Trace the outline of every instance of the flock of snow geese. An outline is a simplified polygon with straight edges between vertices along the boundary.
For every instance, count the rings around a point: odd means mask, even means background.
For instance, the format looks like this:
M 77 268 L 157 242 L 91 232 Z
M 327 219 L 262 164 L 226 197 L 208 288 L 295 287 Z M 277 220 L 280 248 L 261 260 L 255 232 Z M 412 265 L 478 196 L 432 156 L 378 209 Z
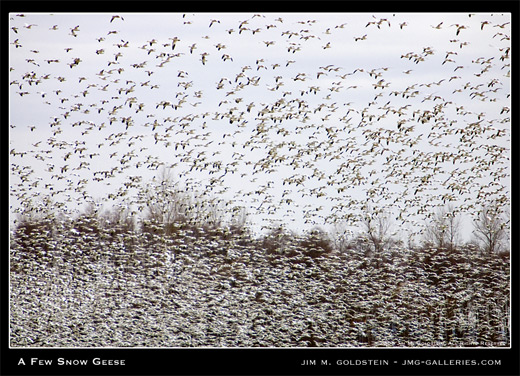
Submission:
M 459 213 L 475 213 L 482 203 L 510 204 L 510 14 L 428 14 L 306 13 L 258 14 L 233 13 L 167 14 L 10 14 L 10 202 L 12 214 L 37 207 L 62 211 L 75 210 L 90 202 L 129 207 L 137 217 L 145 210 L 136 197 L 143 184 L 167 168 L 187 191 L 205 197 L 226 210 L 242 206 L 256 224 L 293 223 L 297 227 L 325 226 L 339 223 L 356 224 L 367 211 L 391 213 L 397 222 L 417 226 L 438 207 L 452 203 Z

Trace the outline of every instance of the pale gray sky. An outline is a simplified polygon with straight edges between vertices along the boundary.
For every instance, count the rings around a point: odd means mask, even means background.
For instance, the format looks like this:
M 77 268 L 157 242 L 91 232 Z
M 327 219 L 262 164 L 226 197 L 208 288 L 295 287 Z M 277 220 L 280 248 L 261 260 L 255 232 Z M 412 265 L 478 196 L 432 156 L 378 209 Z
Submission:
M 373 14 L 369 13 L 268 13 L 264 14 L 230 13 L 131 13 L 114 15 L 105 13 L 51 14 L 10 14 L 10 202 L 14 213 L 25 199 L 35 202 L 50 194 L 56 207 L 63 202 L 71 209 L 93 200 L 122 203 L 140 211 L 134 200 L 136 188 L 114 200 L 106 198 L 138 176 L 145 182 L 157 175 L 161 166 L 172 166 L 177 179 L 197 191 L 246 207 L 255 228 L 278 221 L 300 231 L 317 225 L 327 229 L 340 221 L 352 226 L 366 205 L 392 212 L 397 228 L 418 232 L 427 214 L 449 201 L 464 212 L 475 213 L 475 206 L 495 199 L 510 200 L 510 14 L 422 13 Z M 469 240 L 471 228 L 467 217 L 464 238 Z M 114 177 L 100 179 L 109 173 Z

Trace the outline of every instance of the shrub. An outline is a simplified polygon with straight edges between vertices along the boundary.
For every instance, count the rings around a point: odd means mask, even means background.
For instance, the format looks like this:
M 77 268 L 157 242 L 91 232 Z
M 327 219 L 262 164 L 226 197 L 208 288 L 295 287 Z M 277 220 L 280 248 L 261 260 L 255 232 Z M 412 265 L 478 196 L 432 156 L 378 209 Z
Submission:
M 304 254 L 312 258 L 316 258 L 327 254 L 333 251 L 333 245 L 329 237 L 326 232 L 320 229 L 316 228 L 308 233 L 299 243 L 300 248 Z
M 285 246 L 290 242 L 293 237 L 289 232 L 287 232 L 283 226 L 279 226 L 270 230 L 263 238 L 261 242 L 262 248 L 267 251 L 268 254 L 281 254 Z

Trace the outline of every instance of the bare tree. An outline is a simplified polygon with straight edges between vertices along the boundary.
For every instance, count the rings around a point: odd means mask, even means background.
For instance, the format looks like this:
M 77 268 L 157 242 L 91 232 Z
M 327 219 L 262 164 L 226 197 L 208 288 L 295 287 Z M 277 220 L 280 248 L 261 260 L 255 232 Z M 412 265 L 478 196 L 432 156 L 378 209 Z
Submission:
M 457 247 L 460 240 L 460 235 L 461 221 L 456 212 L 452 204 L 438 209 L 434 215 L 432 220 L 426 228 L 425 235 L 425 240 L 438 248 L 445 248 L 450 251 Z
M 135 219 L 131 212 L 130 208 L 120 205 L 118 205 L 106 210 L 101 214 L 99 219 L 102 224 L 106 229 L 110 229 L 114 231 L 123 232 L 133 231 L 135 227 Z
M 246 208 L 242 206 L 236 206 L 231 209 L 230 230 L 237 233 L 243 233 L 247 227 L 248 215 Z
M 373 211 L 372 209 L 368 208 L 363 221 L 364 229 L 364 236 L 371 245 L 376 253 L 383 251 L 385 247 L 391 239 L 390 238 L 391 220 L 390 222 L 389 217 L 386 213 L 379 211 Z
M 339 251 L 345 251 L 348 247 L 351 234 L 351 231 L 347 229 L 347 225 L 346 222 L 335 222 L 330 232 L 330 236 L 335 249 Z
M 179 189 L 175 183 L 170 169 L 163 169 L 159 177 L 156 182 L 147 185 L 140 194 L 140 198 L 146 211 L 146 217 L 154 223 L 163 225 L 167 234 L 171 225 L 176 222 L 185 222 L 188 220 L 191 201 L 189 195 Z
M 478 241 L 483 245 L 484 249 L 489 255 L 500 251 L 507 234 L 506 233 L 507 222 L 504 214 L 504 210 L 498 205 L 490 205 L 488 206 L 483 206 L 479 214 L 478 218 L 474 223 L 474 234 Z

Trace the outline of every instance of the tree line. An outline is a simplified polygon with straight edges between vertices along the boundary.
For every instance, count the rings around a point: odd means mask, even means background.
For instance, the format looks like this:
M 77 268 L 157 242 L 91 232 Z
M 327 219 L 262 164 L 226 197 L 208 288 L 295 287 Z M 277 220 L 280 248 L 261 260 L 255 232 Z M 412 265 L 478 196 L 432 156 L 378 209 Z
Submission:
M 81 217 L 97 221 L 96 228 L 118 233 L 130 231 L 138 231 L 167 236 L 173 236 L 183 230 L 188 230 L 198 235 L 220 233 L 226 236 L 242 236 L 244 241 L 250 241 L 254 238 L 258 239 L 248 226 L 248 213 L 244 207 L 223 205 L 221 200 L 195 196 L 175 182 L 169 170 L 163 170 L 157 179 L 145 185 L 138 193 L 138 201 L 141 211 L 141 217 L 137 218 L 129 208 L 121 205 L 105 209 L 94 203 L 89 203 L 83 212 L 74 217 L 39 208 L 25 208 L 22 214 L 18 215 L 16 228 L 20 229 L 54 223 L 62 218 L 69 218 L 72 224 L 81 222 Z M 356 247 L 364 249 L 368 255 L 382 252 L 386 248 L 397 245 L 405 246 L 402 239 L 395 237 L 394 226 L 389 213 L 367 207 L 361 221 L 361 231 L 354 235 L 347 233 L 340 224 L 328 232 L 317 226 L 301 236 L 283 226 L 275 226 L 259 236 L 268 249 L 291 238 L 307 238 L 303 243 L 316 242 L 322 249 L 343 251 L 347 249 Z M 508 236 L 509 222 L 508 211 L 498 203 L 482 206 L 473 222 L 473 231 L 470 243 L 481 252 L 491 254 L 509 252 Z M 462 235 L 461 218 L 452 204 L 436 209 L 425 226 L 419 247 L 445 249 L 451 251 L 463 245 L 461 241 Z M 417 244 L 407 244 L 408 247 L 417 248 Z
M 213 202 L 203 202 L 181 189 L 168 178 L 149 185 L 140 193 L 145 210 L 141 221 L 137 223 L 127 208 L 120 207 L 102 210 L 94 204 L 76 216 L 64 217 L 55 213 L 29 212 L 21 218 L 11 235 L 10 262 L 12 277 L 34 276 L 38 280 L 53 273 L 70 276 L 67 283 L 85 285 L 110 297 L 115 286 L 128 284 L 132 278 L 144 278 L 167 289 L 172 286 L 189 286 L 203 278 L 208 290 L 199 292 L 204 295 L 215 289 L 232 288 L 229 305 L 239 304 L 236 300 L 263 286 L 267 289 L 254 294 L 247 310 L 269 301 L 265 296 L 288 305 L 277 306 L 287 324 L 284 331 L 266 315 L 264 324 L 276 339 L 273 343 L 259 340 L 252 345 L 366 346 L 506 346 L 510 341 L 509 326 L 510 256 L 507 247 L 504 211 L 487 207 L 482 210 L 474 224 L 475 242 L 460 245 L 460 222 L 451 207 L 439 209 L 431 219 L 421 245 L 413 246 L 393 237 L 391 217 L 382 211 L 367 211 L 360 234 L 348 238 L 339 230 L 329 233 L 317 228 L 300 235 L 279 225 L 259 237 L 250 230 L 245 210 L 237 210 L 226 219 L 221 208 Z M 316 322 L 322 322 L 323 327 L 314 326 L 304 331 L 293 324 L 294 304 L 313 307 Z M 254 323 L 244 339 L 258 336 Z M 249 344 L 230 337 L 229 342 L 239 346 Z M 205 336 L 195 342 L 200 345 L 209 345 Z M 185 304 L 188 310 L 191 303 L 180 298 L 175 304 Z M 322 315 L 335 315 L 333 319 L 322 320 Z M 284 295 L 288 288 L 295 292 Z M 96 307 L 106 305 L 99 300 Z

